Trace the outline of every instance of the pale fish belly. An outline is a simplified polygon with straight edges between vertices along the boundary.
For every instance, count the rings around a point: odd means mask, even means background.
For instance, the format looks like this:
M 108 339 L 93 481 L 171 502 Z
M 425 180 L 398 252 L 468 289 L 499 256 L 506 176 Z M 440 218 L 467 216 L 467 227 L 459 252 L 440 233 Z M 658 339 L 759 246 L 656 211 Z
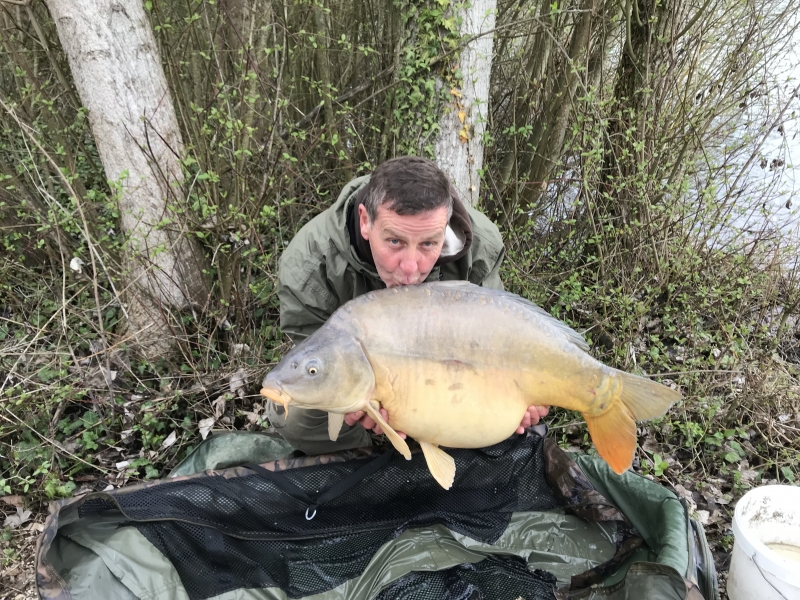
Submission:
M 376 375 L 376 389 L 373 395 L 389 413 L 389 423 L 395 430 L 402 431 L 416 440 L 453 448 L 479 448 L 496 444 L 512 435 L 520 423 L 528 405 L 524 385 L 518 384 L 520 375 L 507 369 L 478 367 L 456 360 L 432 361 L 393 357 L 391 361 L 374 364 Z

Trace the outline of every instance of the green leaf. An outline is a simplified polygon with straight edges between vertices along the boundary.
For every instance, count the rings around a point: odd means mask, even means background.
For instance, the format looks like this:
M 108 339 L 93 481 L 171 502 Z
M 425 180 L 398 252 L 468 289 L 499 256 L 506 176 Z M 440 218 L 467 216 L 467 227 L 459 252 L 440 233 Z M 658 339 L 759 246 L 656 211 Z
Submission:
M 726 453 L 724 457 L 727 462 L 732 463 L 738 462 L 740 459 L 739 455 L 735 452 L 731 451 L 731 452 Z
M 738 453 L 740 457 L 744 458 L 746 455 L 745 451 L 739 443 L 731 440 L 730 445 L 733 450 Z
M 100 419 L 98 414 L 94 411 L 85 411 L 82 417 L 83 422 L 86 427 L 97 424 Z
M 784 466 L 785 467 L 781 467 L 781 472 L 786 479 L 787 480 L 791 482 L 795 482 L 796 478 L 792 470 L 788 467 Z

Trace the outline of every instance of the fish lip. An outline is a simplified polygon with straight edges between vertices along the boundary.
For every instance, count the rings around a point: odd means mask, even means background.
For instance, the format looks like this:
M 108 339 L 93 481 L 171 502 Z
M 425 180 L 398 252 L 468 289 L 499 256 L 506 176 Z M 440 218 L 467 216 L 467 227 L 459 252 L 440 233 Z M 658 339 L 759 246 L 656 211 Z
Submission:
M 264 385 L 260 391 L 261 395 L 278 404 L 281 404 L 284 408 L 286 416 L 288 416 L 288 406 L 292 401 L 292 397 L 283 390 L 279 383 L 272 383 L 270 386 Z

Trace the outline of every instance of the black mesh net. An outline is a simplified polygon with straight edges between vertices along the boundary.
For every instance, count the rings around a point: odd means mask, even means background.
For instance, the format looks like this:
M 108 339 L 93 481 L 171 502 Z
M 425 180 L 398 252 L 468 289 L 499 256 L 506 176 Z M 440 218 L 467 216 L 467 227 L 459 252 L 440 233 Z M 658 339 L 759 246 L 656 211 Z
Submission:
M 378 549 L 391 538 L 391 533 L 383 530 L 345 535 L 316 537 L 300 540 L 244 540 L 225 535 L 212 528 L 164 522 L 137 526 L 140 530 L 158 549 L 172 560 L 190 597 L 199 599 L 242 588 L 256 588 L 279 587 L 290 597 L 297 598 L 331 589 L 363 572 Z
M 375 600 L 493 600 L 555 600 L 554 590 L 557 580 L 552 574 L 540 570 L 530 571 L 525 561 L 515 556 L 491 556 L 475 564 L 467 563 L 445 570 L 432 572 L 413 572 L 401 577 L 375 597 Z
M 440 524 L 479 541 L 492 543 L 503 533 L 514 511 L 546 510 L 558 505 L 544 475 L 543 439 L 536 434 L 514 437 L 493 447 L 479 450 L 447 450 L 456 461 L 456 480 L 451 490 L 443 490 L 430 475 L 423 456 L 416 452 L 408 462 L 395 452 L 386 465 L 336 498 L 319 506 L 313 519 L 307 520 L 308 503 L 285 491 L 295 485 L 313 499 L 342 482 L 375 457 L 292 469 L 273 474 L 232 477 L 206 476 L 171 482 L 114 495 L 114 499 L 127 518 L 174 564 L 191 599 L 199 600 L 240 588 L 281 587 L 292 599 L 323 592 L 359 575 L 380 546 L 412 527 Z M 109 509 L 108 501 L 90 501 L 80 507 L 81 516 Z M 275 477 L 286 478 L 280 486 Z

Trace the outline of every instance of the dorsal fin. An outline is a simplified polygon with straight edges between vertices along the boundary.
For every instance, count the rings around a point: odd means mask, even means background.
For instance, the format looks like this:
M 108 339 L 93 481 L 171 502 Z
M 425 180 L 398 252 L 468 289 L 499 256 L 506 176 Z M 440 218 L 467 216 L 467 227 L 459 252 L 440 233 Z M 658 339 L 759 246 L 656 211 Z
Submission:
M 566 336 L 568 340 L 584 352 L 589 352 L 590 348 L 584 337 L 565 323 L 548 312 L 532 302 L 520 296 L 507 292 L 497 292 L 515 301 L 535 313 L 543 317 L 559 331 Z

